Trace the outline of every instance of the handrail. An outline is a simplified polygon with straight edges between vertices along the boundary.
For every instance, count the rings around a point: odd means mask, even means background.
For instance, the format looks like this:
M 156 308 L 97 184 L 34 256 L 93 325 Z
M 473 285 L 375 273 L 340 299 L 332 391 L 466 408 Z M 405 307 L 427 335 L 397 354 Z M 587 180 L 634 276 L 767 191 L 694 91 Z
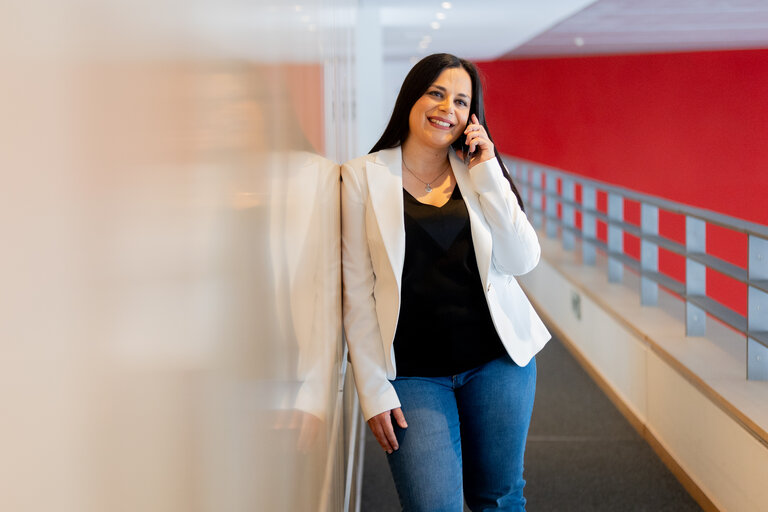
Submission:
M 746 234 L 752 234 L 764 238 L 768 238 L 768 225 L 759 224 L 705 209 L 646 194 L 629 189 L 588 178 L 572 173 L 508 155 L 503 155 L 504 162 L 516 162 L 529 165 L 538 169 L 559 177 L 565 176 L 577 179 L 580 184 L 592 185 L 603 191 L 617 193 L 628 199 L 635 201 L 652 205 L 669 212 L 694 217 L 705 221 L 711 224 L 723 227 Z
M 620 282 L 623 278 L 623 270 L 626 265 L 641 274 L 641 304 L 649 306 L 657 306 L 659 285 L 680 296 L 686 302 L 686 336 L 704 336 L 706 331 L 706 315 L 710 315 L 743 335 L 747 346 L 746 378 L 750 380 L 768 380 L 768 226 L 642 193 L 515 157 L 505 155 L 504 159 L 530 210 L 533 223 L 538 228 L 545 227 L 547 236 L 552 238 L 561 237 L 565 250 L 575 250 L 575 239 L 580 239 L 584 264 L 595 265 L 597 249 L 607 255 L 609 281 Z M 706 252 L 706 225 L 713 225 L 747 235 L 749 255 L 747 270 Z M 706 271 L 710 268 L 748 286 L 748 301 L 747 316 L 742 315 L 722 305 L 706 294 Z M 660 237 L 658 228 L 659 210 L 684 216 L 686 223 L 686 244 Z M 658 247 L 686 257 L 686 280 L 682 283 L 658 271 Z M 641 223 L 639 227 L 624 221 L 624 199 L 639 203 L 641 208 Z M 639 262 L 624 251 L 623 235 L 625 231 L 640 239 L 641 257 Z M 597 209 L 597 191 L 608 195 L 607 214 Z M 597 239 L 597 220 L 606 223 L 608 234 L 606 242 Z M 582 186 L 581 203 L 575 200 L 575 185 Z M 575 211 L 582 214 L 581 229 L 575 225 Z

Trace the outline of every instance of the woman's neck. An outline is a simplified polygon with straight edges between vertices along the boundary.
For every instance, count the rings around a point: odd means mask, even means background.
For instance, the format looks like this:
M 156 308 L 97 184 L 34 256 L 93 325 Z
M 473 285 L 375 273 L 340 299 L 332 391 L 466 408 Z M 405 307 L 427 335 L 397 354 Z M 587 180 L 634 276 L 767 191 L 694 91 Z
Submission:
M 402 145 L 402 157 L 409 169 L 418 173 L 428 173 L 445 167 L 448 153 L 448 149 L 437 149 L 417 144 L 411 143 L 407 140 Z

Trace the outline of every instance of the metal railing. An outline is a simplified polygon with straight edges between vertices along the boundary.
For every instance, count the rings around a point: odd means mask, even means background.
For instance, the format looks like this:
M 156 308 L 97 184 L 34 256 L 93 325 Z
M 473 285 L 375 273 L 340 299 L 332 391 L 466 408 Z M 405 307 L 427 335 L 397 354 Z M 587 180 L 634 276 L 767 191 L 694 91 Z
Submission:
M 635 270 L 640 276 L 641 286 L 640 295 L 641 305 L 657 306 L 659 285 L 684 299 L 686 314 L 686 336 L 705 336 L 706 314 L 710 315 L 743 335 L 747 345 L 746 378 L 750 380 L 768 380 L 768 227 L 707 210 L 640 193 L 505 155 L 505 160 L 525 202 L 534 226 L 546 229 L 547 237 L 556 238 L 561 233 L 564 250 L 575 250 L 577 238 L 581 240 L 582 259 L 584 264 L 595 265 L 597 250 L 607 254 L 609 282 L 622 282 L 625 266 Z M 708 225 L 718 226 L 730 231 L 745 234 L 748 238 L 748 267 L 744 269 L 707 252 L 706 236 Z M 708 296 L 706 286 L 707 269 L 712 269 L 747 286 L 747 316 L 742 315 Z M 685 244 L 659 236 L 659 210 L 685 216 Z M 685 284 L 658 271 L 659 247 L 685 258 Z M 640 203 L 640 226 L 628 223 L 624 218 L 625 199 Z M 624 251 L 624 232 L 640 239 L 640 260 L 635 259 Z M 599 211 L 597 201 L 599 191 L 607 195 L 607 212 Z M 598 220 L 607 225 L 607 241 L 599 240 L 597 230 Z M 576 200 L 576 186 L 581 187 L 581 202 Z M 581 213 L 581 228 L 577 227 L 576 212 Z

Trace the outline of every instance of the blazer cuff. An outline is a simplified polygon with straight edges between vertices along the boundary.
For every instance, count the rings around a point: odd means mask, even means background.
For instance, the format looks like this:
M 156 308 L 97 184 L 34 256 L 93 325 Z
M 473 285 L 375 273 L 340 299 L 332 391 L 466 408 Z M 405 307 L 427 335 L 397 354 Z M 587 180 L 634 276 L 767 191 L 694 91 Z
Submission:
M 491 159 L 480 163 L 472 167 L 469 171 L 470 176 L 477 192 L 481 194 L 496 191 L 503 185 L 502 180 L 506 183 L 498 159 L 495 157 Z
M 326 421 L 330 387 L 327 382 L 314 382 L 306 381 L 301 385 L 294 404 L 295 409 L 311 414 L 323 421 Z
M 359 395 L 362 413 L 366 422 L 371 418 L 383 412 L 400 407 L 401 404 L 394 388 L 389 382 L 387 389 L 377 396 L 369 397 L 364 397 Z

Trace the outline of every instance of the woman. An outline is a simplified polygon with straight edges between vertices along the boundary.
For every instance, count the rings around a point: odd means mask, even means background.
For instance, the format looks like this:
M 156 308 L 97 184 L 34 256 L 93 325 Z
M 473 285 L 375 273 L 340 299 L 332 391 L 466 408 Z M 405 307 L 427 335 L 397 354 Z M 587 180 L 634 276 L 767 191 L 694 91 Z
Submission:
M 388 125 L 370 154 L 342 165 L 342 235 L 344 302 L 344 323 L 358 393 L 365 420 L 386 452 L 403 510 L 462 511 L 464 498 L 472 510 L 524 510 L 523 454 L 533 403 L 536 371 L 533 357 L 550 337 L 513 276 L 531 271 L 539 261 L 540 249 L 535 232 L 523 212 L 522 202 L 494 146 L 485 123 L 481 84 L 474 64 L 447 54 L 434 54 L 418 62 L 405 78 Z

